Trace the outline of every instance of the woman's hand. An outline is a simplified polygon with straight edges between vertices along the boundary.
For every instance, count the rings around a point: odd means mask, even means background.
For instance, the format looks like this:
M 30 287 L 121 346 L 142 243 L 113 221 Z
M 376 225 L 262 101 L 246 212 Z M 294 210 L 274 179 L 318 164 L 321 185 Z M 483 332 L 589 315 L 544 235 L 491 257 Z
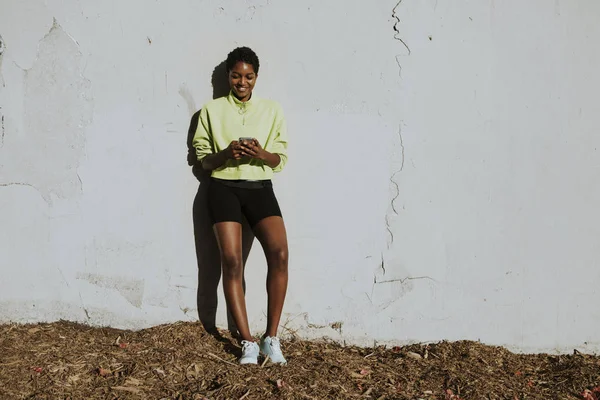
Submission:
M 227 148 L 217 153 L 211 154 L 206 156 L 201 162 L 202 167 L 204 170 L 211 171 L 215 169 L 219 168 L 225 164 L 229 159 L 240 160 L 243 156 L 243 152 L 241 147 L 238 141 L 232 141 Z
M 266 151 L 261 146 L 257 139 L 253 139 L 252 141 L 246 141 L 240 142 L 240 147 L 243 155 L 251 157 L 256 159 L 265 160 L 265 155 Z
M 281 159 L 278 154 L 274 154 L 264 150 L 257 139 L 253 139 L 252 141 L 242 142 L 240 145 L 242 149 L 242 155 L 261 160 L 270 167 L 274 168 L 280 163 Z
M 227 158 L 228 159 L 240 160 L 245 154 L 243 148 L 238 141 L 234 140 L 230 144 L 225 150 L 225 154 Z

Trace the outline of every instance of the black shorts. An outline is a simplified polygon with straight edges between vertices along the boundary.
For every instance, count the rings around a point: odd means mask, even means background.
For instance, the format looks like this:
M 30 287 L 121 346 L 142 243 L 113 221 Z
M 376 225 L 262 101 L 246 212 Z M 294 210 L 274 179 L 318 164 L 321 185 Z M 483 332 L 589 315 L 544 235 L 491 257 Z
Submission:
M 229 221 L 242 223 L 242 216 L 245 216 L 250 226 L 253 227 L 264 218 L 272 216 L 283 216 L 273 190 L 271 181 L 228 181 L 212 178 L 208 190 L 208 205 L 212 223 L 224 222 Z

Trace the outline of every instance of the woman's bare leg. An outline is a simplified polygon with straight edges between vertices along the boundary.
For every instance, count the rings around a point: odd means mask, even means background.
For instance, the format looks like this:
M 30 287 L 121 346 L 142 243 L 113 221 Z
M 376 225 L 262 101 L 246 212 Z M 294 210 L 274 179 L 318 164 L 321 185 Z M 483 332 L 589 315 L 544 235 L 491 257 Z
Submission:
M 266 258 L 268 266 L 267 283 L 268 304 L 266 336 L 276 337 L 286 295 L 288 280 L 288 247 L 286 231 L 283 219 L 278 216 L 272 216 L 264 219 L 257 223 L 253 228 L 256 237 L 262 245 Z
M 219 247 L 221 257 L 223 284 L 224 294 L 227 302 L 227 306 L 237 327 L 241 340 L 254 341 L 250 333 L 247 315 L 243 285 L 243 275 L 244 269 L 242 251 L 242 225 L 237 222 L 219 222 L 214 225 L 214 230 Z

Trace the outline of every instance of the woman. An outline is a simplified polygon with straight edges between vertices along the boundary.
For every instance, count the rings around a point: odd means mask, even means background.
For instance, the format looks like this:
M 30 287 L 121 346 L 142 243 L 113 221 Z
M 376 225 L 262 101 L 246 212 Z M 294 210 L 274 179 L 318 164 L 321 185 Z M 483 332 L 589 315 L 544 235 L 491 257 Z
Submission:
M 259 70 L 258 56 L 246 46 L 234 50 L 227 56 L 226 65 L 231 90 L 228 96 L 213 100 L 202 108 L 193 142 L 198 159 L 205 170 L 211 171 L 211 180 L 208 192 L 208 205 L 222 261 L 223 287 L 228 309 L 234 320 L 242 340 L 242 351 L 241 364 L 256 364 L 260 351 L 273 362 L 285 364 L 286 360 L 282 354 L 277 333 L 287 288 L 288 276 L 288 249 L 286 232 L 280 209 L 272 188 L 271 179 L 274 173 L 282 170 L 287 162 L 287 140 L 286 123 L 279 103 L 256 97 L 253 93 Z M 267 283 L 268 305 L 266 332 L 258 345 L 250 333 L 243 288 L 242 233 L 242 215 L 246 218 L 263 248 L 268 266 Z

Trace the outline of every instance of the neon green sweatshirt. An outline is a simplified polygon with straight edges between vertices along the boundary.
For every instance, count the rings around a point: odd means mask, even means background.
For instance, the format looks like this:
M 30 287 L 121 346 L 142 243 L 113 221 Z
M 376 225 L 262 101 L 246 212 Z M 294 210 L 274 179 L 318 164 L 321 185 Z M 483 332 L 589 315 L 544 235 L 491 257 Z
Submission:
M 267 180 L 272 178 L 274 172 L 280 172 L 284 167 L 287 161 L 287 130 L 285 118 L 280 104 L 271 100 L 258 98 L 253 94 L 250 100 L 244 103 L 240 101 L 230 92 L 228 96 L 209 101 L 201 110 L 197 128 L 192 143 L 195 149 L 198 161 L 209 155 L 226 149 L 233 140 L 237 140 L 241 137 L 249 137 L 257 139 L 265 151 L 280 155 L 280 164 L 272 169 L 261 160 L 245 157 L 239 160 L 229 160 L 222 166 L 212 171 L 211 176 L 221 179 L 234 180 Z

